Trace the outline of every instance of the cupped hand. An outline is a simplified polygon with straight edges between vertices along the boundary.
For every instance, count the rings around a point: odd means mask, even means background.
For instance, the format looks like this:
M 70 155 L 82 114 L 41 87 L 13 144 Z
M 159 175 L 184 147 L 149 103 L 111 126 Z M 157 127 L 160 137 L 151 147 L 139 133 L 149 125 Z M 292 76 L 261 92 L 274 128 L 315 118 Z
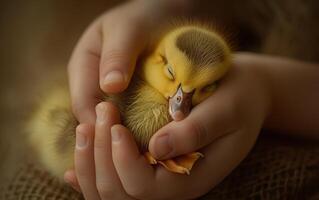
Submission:
M 233 68 L 227 76 L 220 84 L 219 88 L 214 95 L 195 108 L 187 118 L 180 122 L 173 122 L 162 128 L 157 134 L 170 134 L 169 138 L 173 137 L 173 153 L 167 155 L 172 156 L 197 150 L 202 147 L 201 152 L 206 156 L 197 162 L 189 175 L 182 175 L 169 172 L 161 166 L 153 167 L 147 163 L 144 157 L 138 150 L 131 133 L 123 126 L 118 124 L 120 120 L 116 107 L 109 103 L 105 102 L 99 104 L 96 109 L 97 117 L 95 129 L 89 125 L 80 125 L 77 130 L 77 146 L 75 152 L 75 173 L 71 171 L 65 174 L 66 181 L 82 192 L 86 199 L 190 199 L 198 197 L 209 191 L 233 170 L 247 154 L 254 144 L 270 105 L 266 80 L 262 77 L 258 68 L 254 68 L 254 64 L 250 62 L 250 55 L 241 54 L 235 56 Z M 81 136 L 86 137 L 86 143 L 81 140 Z
M 75 171 L 69 171 L 65 176 L 66 181 L 83 194 L 86 199 L 94 200 L 111 199 L 145 199 L 149 200 L 154 199 L 192 199 L 200 196 L 206 193 L 224 178 L 241 161 L 253 144 L 256 136 L 246 136 L 247 133 L 239 132 L 225 136 L 204 148 L 203 152 L 206 156 L 195 165 L 190 175 L 182 175 L 172 173 L 160 166 L 152 167 L 138 150 L 131 133 L 123 126 L 116 123 L 119 123 L 118 113 L 115 106 L 104 101 L 97 106 L 97 118 L 95 128 L 87 124 L 82 124 L 77 127 L 77 137 L 75 155 Z
M 185 10 L 186 4 L 183 0 L 173 1 L 164 0 L 160 1 L 137 0 L 130 1 L 105 13 L 95 20 L 87 29 L 80 39 L 75 48 L 71 57 L 68 67 L 68 73 L 73 112 L 78 120 L 82 123 L 89 123 L 94 124 L 95 116 L 94 106 L 103 99 L 101 90 L 106 93 L 115 93 L 123 91 L 128 85 L 131 77 L 133 73 L 137 58 L 145 48 L 150 39 L 150 31 L 153 35 L 160 30 L 161 25 L 174 15 L 177 15 Z
M 157 159 L 165 159 L 188 153 L 193 152 L 212 143 L 215 141 L 228 135 L 242 135 L 243 138 L 247 138 L 247 143 L 250 139 L 257 136 L 269 111 L 271 95 L 267 76 L 264 72 L 262 63 L 268 59 L 262 56 L 245 53 L 238 53 L 234 55 L 232 68 L 224 79 L 220 83 L 215 93 L 210 97 L 195 107 L 187 118 L 178 122 L 173 121 L 162 128 L 152 137 L 149 146 L 150 151 Z M 246 142 L 244 139 L 242 142 Z

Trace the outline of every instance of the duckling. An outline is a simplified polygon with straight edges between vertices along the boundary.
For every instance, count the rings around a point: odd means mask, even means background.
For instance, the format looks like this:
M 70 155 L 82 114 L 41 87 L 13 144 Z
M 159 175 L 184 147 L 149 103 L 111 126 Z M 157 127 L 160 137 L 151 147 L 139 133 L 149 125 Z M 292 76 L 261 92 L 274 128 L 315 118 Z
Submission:
M 150 139 L 155 132 L 168 123 L 173 120 L 177 121 L 182 120 L 190 113 L 192 108 L 210 96 L 216 90 L 218 81 L 222 78 L 229 69 L 231 57 L 231 51 L 224 39 L 212 29 L 196 25 L 181 25 L 173 28 L 165 33 L 151 51 L 139 60 L 138 66 L 128 87 L 123 93 L 115 95 L 105 95 L 104 101 L 111 101 L 118 105 L 123 124 L 131 131 L 141 152 L 151 165 L 160 164 L 173 173 L 189 174 L 196 160 L 204 155 L 196 152 L 168 160 L 156 160 L 148 151 L 148 146 Z M 31 119 L 28 128 L 32 145 L 39 156 L 42 164 L 54 175 L 62 177 L 65 170 L 73 167 L 73 152 L 75 140 L 75 128 L 78 124 L 76 118 L 72 115 L 67 87 L 57 87 L 47 95 Z

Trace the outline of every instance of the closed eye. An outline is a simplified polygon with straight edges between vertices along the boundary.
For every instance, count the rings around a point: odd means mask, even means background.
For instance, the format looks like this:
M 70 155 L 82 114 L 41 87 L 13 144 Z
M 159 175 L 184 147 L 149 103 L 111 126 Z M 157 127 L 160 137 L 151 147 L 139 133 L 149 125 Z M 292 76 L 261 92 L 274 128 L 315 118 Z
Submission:
M 175 80 L 175 74 L 173 69 L 170 64 L 168 64 L 164 67 L 164 71 L 167 77 L 171 80 Z

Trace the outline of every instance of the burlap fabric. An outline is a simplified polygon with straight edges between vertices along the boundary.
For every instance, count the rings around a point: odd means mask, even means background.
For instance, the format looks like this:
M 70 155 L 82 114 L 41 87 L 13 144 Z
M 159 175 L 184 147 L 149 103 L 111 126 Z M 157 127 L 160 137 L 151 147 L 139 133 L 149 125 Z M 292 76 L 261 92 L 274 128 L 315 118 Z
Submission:
M 19 171 L 17 172 L 16 176 L 8 186 L 3 189 L 2 199 L 7 200 L 57 200 L 55 199 L 62 200 L 76 200 L 83 199 L 81 195 L 73 190 L 73 189 L 69 187 L 55 178 L 51 177 L 48 173 L 38 168 L 32 164 L 26 164 L 21 167 Z
M 267 199 L 271 200 L 294 199 L 319 199 L 319 146 L 314 143 L 275 136 L 273 135 L 264 134 L 259 139 L 254 148 L 246 159 L 220 184 L 210 192 L 199 199 Z M 1 199 L 10 200 L 15 200 L 19 199 L 28 200 L 56 199 L 63 200 L 75 200 L 82 199 L 81 195 L 66 185 L 60 182 L 32 164 L 24 164 L 14 179 L 4 188 L 0 195 Z

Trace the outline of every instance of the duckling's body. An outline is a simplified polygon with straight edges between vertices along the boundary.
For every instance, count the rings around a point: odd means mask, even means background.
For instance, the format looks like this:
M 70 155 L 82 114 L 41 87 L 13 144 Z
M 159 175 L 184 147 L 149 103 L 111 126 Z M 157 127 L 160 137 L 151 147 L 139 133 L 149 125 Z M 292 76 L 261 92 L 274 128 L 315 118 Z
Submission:
M 168 102 L 158 91 L 147 84 L 138 77 L 135 77 L 129 87 L 128 90 L 119 96 L 117 96 L 117 101 L 113 102 L 117 105 L 120 105 L 120 111 L 123 124 L 131 131 L 141 151 L 143 152 L 147 151 L 148 147 L 149 141 L 153 134 L 159 129 L 172 120 L 169 114 L 168 106 Z M 114 96 L 107 98 L 114 99 Z
M 67 87 L 61 86 L 50 89 L 50 93 L 43 98 L 40 104 L 27 125 L 27 130 L 30 135 L 30 142 L 36 154 L 36 160 L 40 162 L 45 168 L 55 176 L 62 178 L 65 170 L 73 166 L 73 157 L 75 142 L 75 129 L 78 123 L 71 111 L 69 93 Z
M 193 26 L 184 26 L 176 29 L 165 35 L 154 50 L 139 62 L 137 69 L 128 88 L 123 93 L 116 95 L 106 95 L 104 101 L 111 101 L 119 107 L 122 122 L 132 133 L 141 151 L 145 153 L 146 157 L 151 164 L 158 163 L 147 152 L 149 140 L 156 131 L 174 119 L 174 112 L 184 112 L 186 117 L 192 105 L 196 105 L 209 96 L 215 89 L 215 82 L 221 78 L 226 72 L 229 66 L 230 60 L 230 52 L 225 42 L 217 35 L 209 30 Z M 31 138 L 31 142 L 41 161 L 48 170 L 55 175 L 61 177 L 66 170 L 73 167 L 73 155 L 75 140 L 75 129 L 78 123 L 72 113 L 70 105 L 69 93 L 65 84 L 65 87 L 59 87 L 51 91 L 42 102 L 29 124 L 29 130 Z M 180 163 L 186 163 L 182 168 L 175 163 L 162 161 L 158 162 L 168 169 L 180 173 L 188 173 L 194 163 L 200 155 L 195 153 L 185 157 L 186 159 L 179 158 Z M 184 162 L 191 159 L 191 164 Z M 184 109 L 185 105 L 190 108 Z
M 61 177 L 66 170 L 72 168 L 73 164 L 73 155 L 75 143 L 75 130 L 78 123 L 71 110 L 70 105 L 70 99 L 67 87 L 59 87 L 52 90 L 50 94 L 43 99 L 40 106 L 29 124 L 29 131 L 31 134 L 31 142 L 37 153 L 38 153 L 42 163 L 48 169 L 55 175 Z M 166 124 L 171 120 L 168 110 L 168 102 L 158 91 L 148 85 L 138 77 L 134 77 L 131 82 L 129 87 L 122 94 L 109 96 L 105 96 L 105 100 L 113 102 L 116 105 L 118 105 L 121 116 L 122 122 L 132 133 L 141 151 L 146 152 L 148 148 L 148 144 L 151 137 L 157 130 Z

